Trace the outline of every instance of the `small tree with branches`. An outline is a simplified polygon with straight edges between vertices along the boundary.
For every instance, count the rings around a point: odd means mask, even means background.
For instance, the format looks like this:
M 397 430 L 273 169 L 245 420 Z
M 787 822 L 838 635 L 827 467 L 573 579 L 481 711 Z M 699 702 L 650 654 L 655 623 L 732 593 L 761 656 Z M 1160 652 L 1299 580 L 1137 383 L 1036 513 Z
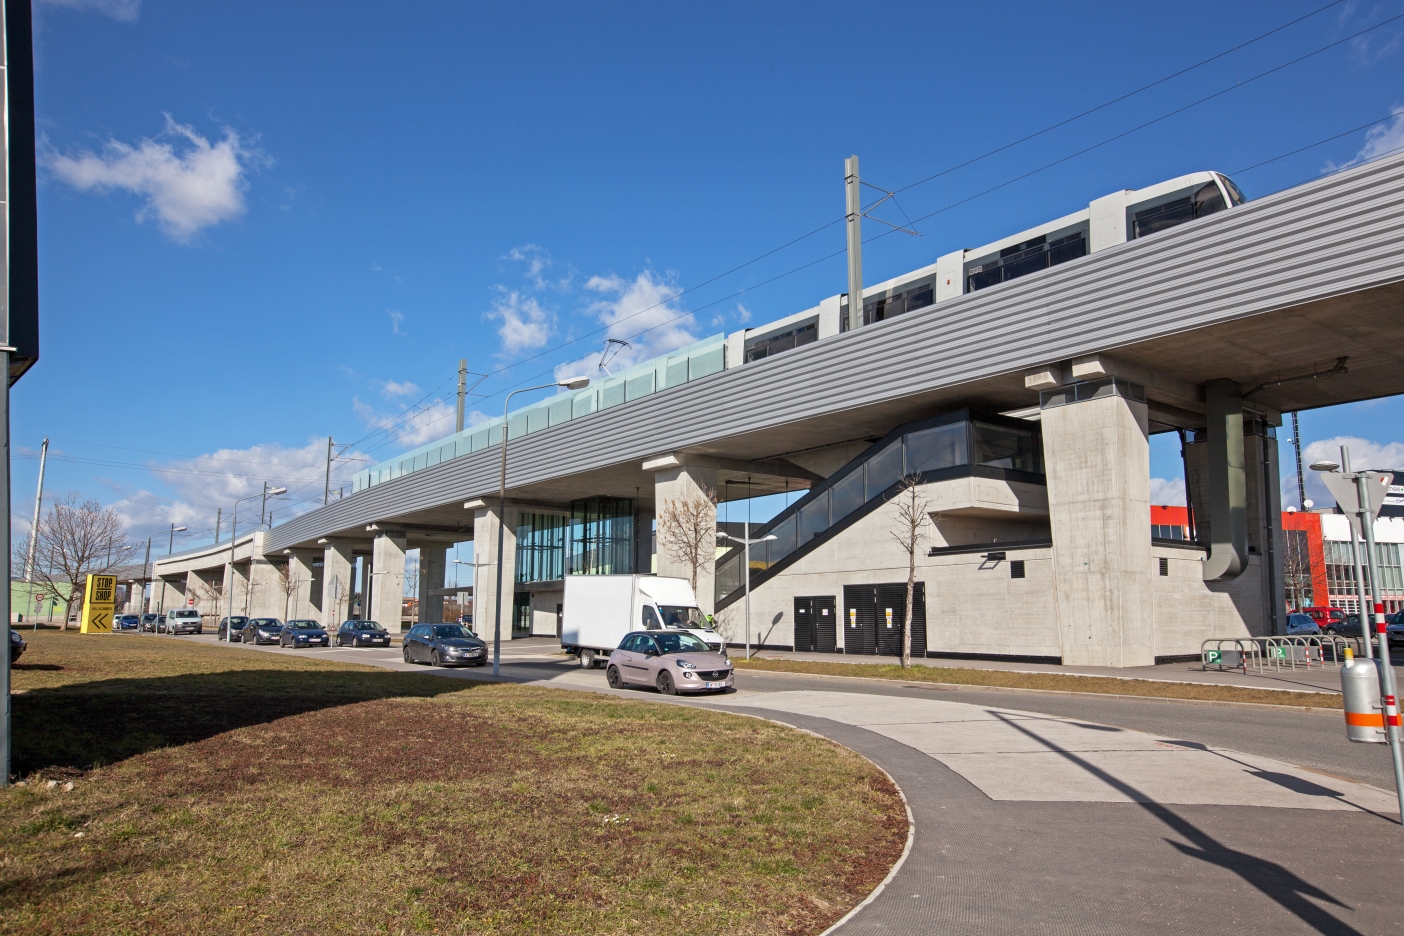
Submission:
M 136 546 L 127 543 L 124 526 L 116 511 L 93 499 L 79 500 L 76 494 L 70 493 L 53 503 L 37 531 L 34 578 L 54 594 L 61 594 L 59 584 L 68 585 L 69 591 L 62 627 L 66 630 L 74 603 L 81 603 L 87 575 L 107 573 L 130 561 L 136 553 Z
M 704 486 L 699 491 L 677 499 L 665 502 L 657 516 L 658 547 L 668 559 L 689 569 L 692 588 L 696 592 L 700 569 L 707 563 L 713 561 L 716 555 L 716 512 L 717 496 L 715 490 Z
M 1312 601 L 1312 574 L 1307 533 L 1302 530 L 1285 530 L 1283 534 L 1283 569 L 1285 589 L 1292 607 L 1297 610 L 1310 605 Z
M 927 537 L 927 524 L 931 521 L 928 515 L 930 504 L 921 494 L 922 480 L 920 474 L 911 474 L 903 477 L 893 499 L 896 506 L 891 535 L 908 556 L 909 562 L 906 596 L 906 606 L 902 637 L 901 664 L 903 669 L 910 667 L 911 651 L 911 641 L 914 613 L 915 560 L 918 550 Z

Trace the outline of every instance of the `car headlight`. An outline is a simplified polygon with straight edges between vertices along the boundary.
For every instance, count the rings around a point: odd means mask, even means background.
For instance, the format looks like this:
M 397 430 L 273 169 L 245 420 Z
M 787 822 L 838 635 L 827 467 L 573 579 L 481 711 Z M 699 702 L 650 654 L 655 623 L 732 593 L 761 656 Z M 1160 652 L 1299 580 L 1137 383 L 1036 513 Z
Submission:
M 675 661 L 676 664 L 679 668 L 687 670 L 692 670 L 696 669 L 696 666 L 690 662 L 685 660 L 680 659 Z

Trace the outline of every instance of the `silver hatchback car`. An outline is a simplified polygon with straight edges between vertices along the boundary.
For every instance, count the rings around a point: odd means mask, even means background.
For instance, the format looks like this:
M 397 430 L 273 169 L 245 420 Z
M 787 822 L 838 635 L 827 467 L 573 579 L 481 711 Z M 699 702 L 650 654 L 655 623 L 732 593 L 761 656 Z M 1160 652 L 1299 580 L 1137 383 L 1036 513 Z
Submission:
M 731 662 L 724 653 L 710 650 L 705 642 L 688 632 L 656 630 L 634 632 L 627 635 L 610 655 L 606 675 L 611 688 L 642 685 L 655 687 L 661 693 L 671 695 L 683 692 L 727 692 L 735 686 Z

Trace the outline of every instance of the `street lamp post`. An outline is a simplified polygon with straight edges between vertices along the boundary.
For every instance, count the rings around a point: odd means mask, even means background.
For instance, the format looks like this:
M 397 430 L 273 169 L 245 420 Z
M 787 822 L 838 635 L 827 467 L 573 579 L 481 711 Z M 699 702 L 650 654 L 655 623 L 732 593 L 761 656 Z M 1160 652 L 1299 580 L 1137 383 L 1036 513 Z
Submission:
M 157 533 L 153 533 L 148 536 L 143 571 L 143 598 L 145 594 L 146 587 L 150 582 L 148 575 L 148 571 L 150 562 L 150 553 L 151 541 Z M 172 554 L 173 550 L 173 540 L 174 532 L 183 532 L 188 528 L 184 526 L 176 527 L 173 522 L 170 526 L 170 537 L 168 547 L 168 556 Z
M 475 560 L 472 562 L 467 562 L 454 558 L 452 564 L 466 566 L 474 570 L 473 574 L 475 587 L 476 585 L 476 569 L 480 567 L 484 567 L 496 564 L 490 561 L 486 562 L 479 562 Z M 455 586 L 457 586 L 457 574 L 455 570 Z M 476 586 L 475 588 L 475 611 L 476 609 Z M 462 610 L 460 606 L 460 620 L 462 616 Z M 473 632 L 476 633 L 476 627 Z
M 1391 753 L 1402 822 L 1404 822 L 1404 754 L 1401 750 L 1401 734 L 1399 725 L 1396 680 L 1391 662 L 1388 635 L 1383 615 L 1376 558 L 1370 486 L 1373 482 L 1371 472 L 1351 472 L 1348 446 L 1341 446 L 1341 465 L 1323 461 L 1311 464 L 1312 470 L 1330 473 L 1340 472 L 1339 479 L 1354 482 L 1357 502 L 1354 509 L 1365 542 L 1366 564 L 1369 574 L 1369 608 L 1373 614 L 1367 612 L 1366 595 L 1362 587 L 1360 614 L 1363 638 L 1368 643 L 1368 635 L 1373 629 L 1378 641 L 1377 668 L 1379 672 L 1386 737 Z M 1351 537 L 1354 544 L 1354 529 Z
M 232 643 L 233 591 L 235 548 L 237 541 L 237 515 L 238 505 L 244 501 L 262 497 L 266 503 L 266 497 L 280 495 L 287 492 L 286 487 L 280 487 L 269 490 L 265 483 L 264 490 L 259 493 L 235 500 L 231 521 L 231 539 L 229 563 L 229 575 L 225 585 L 227 596 L 227 612 L 225 624 L 226 634 L 226 643 Z
M 745 586 L 744 614 L 745 622 L 745 659 L 749 660 L 751 656 L 750 645 L 750 610 L 749 606 L 750 588 L 750 549 L 751 545 L 778 539 L 774 534 L 755 539 L 749 538 L 749 520 L 744 522 L 743 537 L 737 538 L 723 532 L 718 533 L 719 537 L 743 544 L 744 548 Z
M 500 673 L 500 644 L 503 572 L 502 553 L 505 541 L 505 496 L 508 440 L 508 407 L 511 398 L 517 394 L 556 387 L 577 390 L 587 388 L 590 382 L 588 377 L 573 377 L 555 383 L 520 389 L 509 393 L 504 401 L 504 412 L 502 426 L 498 522 L 496 565 L 497 570 L 494 600 L 494 627 L 493 674 L 496 678 Z

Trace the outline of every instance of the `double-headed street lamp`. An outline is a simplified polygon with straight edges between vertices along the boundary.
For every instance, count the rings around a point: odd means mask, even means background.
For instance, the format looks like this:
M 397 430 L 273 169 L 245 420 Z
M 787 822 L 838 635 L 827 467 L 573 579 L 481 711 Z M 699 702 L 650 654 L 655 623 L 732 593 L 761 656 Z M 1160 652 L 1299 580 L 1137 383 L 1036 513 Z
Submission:
M 231 539 L 229 565 L 229 577 L 225 584 L 227 595 L 227 612 L 225 624 L 227 643 L 232 643 L 233 589 L 235 550 L 237 539 L 237 512 L 239 503 L 257 498 L 263 498 L 266 505 L 266 498 L 270 496 L 276 496 L 286 493 L 287 487 L 280 487 L 268 490 L 265 483 L 265 489 L 259 493 L 235 500 L 231 525 Z
M 504 412 L 502 426 L 501 455 L 496 566 L 497 564 L 496 587 L 494 597 L 494 626 L 493 675 L 497 677 L 500 673 L 500 644 L 503 572 L 502 552 L 505 540 L 505 495 L 508 437 L 508 407 L 511 398 L 517 394 L 556 387 L 577 390 L 588 387 L 590 379 L 583 377 L 575 377 L 549 384 L 515 390 L 509 393 L 504 401 Z
M 730 535 L 724 532 L 717 532 L 719 537 L 744 545 L 745 587 L 745 602 L 744 606 L 745 628 L 745 659 L 750 660 L 750 611 L 749 607 L 750 585 L 750 549 L 751 545 L 778 539 L 775 535 L 769 535 L 755 539 L 749 538 L 749 521 L 746 521 L 743 530 L 743 537 L 739 538 Z

